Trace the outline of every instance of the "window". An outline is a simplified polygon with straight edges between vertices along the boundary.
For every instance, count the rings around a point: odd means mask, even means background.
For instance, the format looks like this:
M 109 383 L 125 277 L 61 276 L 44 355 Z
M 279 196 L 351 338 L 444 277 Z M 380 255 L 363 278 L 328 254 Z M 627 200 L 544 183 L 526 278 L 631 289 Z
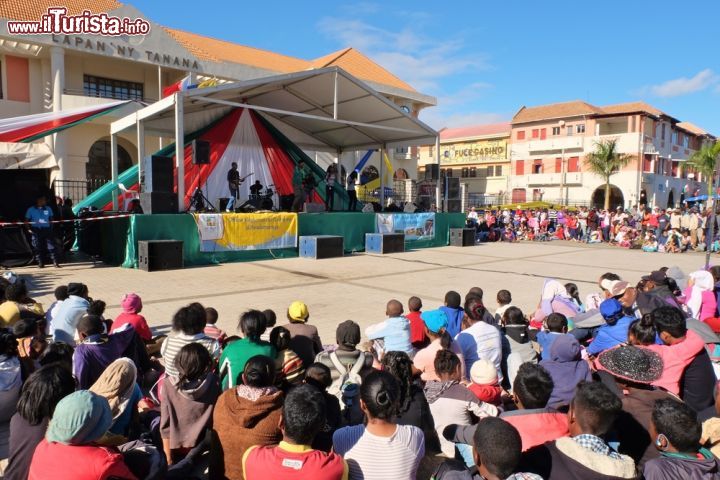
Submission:
M 688 135 L 684 135 L 683 140 L 683 145 L 685 148 L 689 148 L 690 140 Z
M 468 178 L 469 176 L 469 168 L 467 167 L 463 167 L 461 171 L 461 177 L 464 178 Z
M 535 174 L 539 174 L 543 173 L 543 165 L 542 160 L 535 160 L 533 165 L 533 169 L 532 173 Z
M 531 136 L 532 134 L 532 138 L 539 138 L 539 129 L 532 129 Z
M 661 126 L 661 137 L 659 137 L 663 140 L 665 139 L 666 131 L 666 125 L 663 123 Z
M 524 164 L 525 164 L 524 160 L 517 160 L 515 163 L 515 175 L 524 175 Z
M 469 176 L 473 178 L 477 176 L 477 171 L 476 167 L 470 167 L 469 174 Z
M 672 144 L 677 145 L 678 143 L 678 133 L 677 131 L 673 131 L 672 134 Z
M 486 175 L 487 177 L 491 177 L 494 176 L 494 168 L 493 166 L 490 166 L 486 167 Z
M 479 178 L 486 178 L 487 176 L 487 168 L 483 167 L 482 167 L 478 169 L 477 172 Z
M 571 136 L 573 135 L 573 131 L 574 127 L 573 125 L 567 125 L 566 128 L 566 132 L 567 136 Z
M 497 177 L 501 177 L 503 174 L 503 166 L 501 165 L 496 165 L 495 168 L 495 176 Z
M 552 127 L 552 135 L 555 136 L 560 135 L 560 127 Z
M 84 94 L 87 96 L 109 98 L 124 100 L 130 99 L 133 100 L 143 100 L 143 84 L 139 83 L 108 79 L 89 75 L 84 75 Z
M 579 166 L 579 157 L 570 157 L 567 162 L 567 172 L 570 173 L 578 172 L 580 171 Z
M 576 126 L 576 131 L 578 134 L 582 134 L 585 133 L 585 124 L 579 124 L 577 125 Z
M 519 140 L 524 140 L 525 138 L 525 131 L 523 130 L 518 130 L 516 134 L 516 139 Z

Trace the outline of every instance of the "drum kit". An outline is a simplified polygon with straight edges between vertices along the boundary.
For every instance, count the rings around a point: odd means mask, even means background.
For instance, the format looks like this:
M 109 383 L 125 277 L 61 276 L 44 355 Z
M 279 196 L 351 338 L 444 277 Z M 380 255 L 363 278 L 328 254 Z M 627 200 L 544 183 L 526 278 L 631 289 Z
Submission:
M 249 198 L 248 203 L 257 210 L 272 210 L 274 206 L 273 196 L 274 196 L 275 191 L 270 187 L 274 187 L 274 185 L 268 185 L 264 193 L 256 194 L 251 194 Z

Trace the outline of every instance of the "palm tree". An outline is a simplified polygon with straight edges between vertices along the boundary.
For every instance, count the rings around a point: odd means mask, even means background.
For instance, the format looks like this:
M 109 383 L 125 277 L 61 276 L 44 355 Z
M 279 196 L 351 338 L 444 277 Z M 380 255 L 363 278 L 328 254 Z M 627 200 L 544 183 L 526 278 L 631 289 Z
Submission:
M 630 155 L 618 152 L 617 143 L 617 139 L 609 139 L 599 142 L 595 142 L 595 151 L 587 155 L 586 160 L 586 165 L 589 171 L 603 178 L 605 182 L 605 188 L 604 209 L 608 210 L 610 207 L 610 177 L 620 169 L 628 164 L 632 158 Z
M 713 144 L 707 144 L 693 154 L 688 160 L 685 165 L 685 169 L 692 169 L 702 175 L 702 179 L 707 183 L 707 204 L 710 205 L 711 200 L 715 205 L 714 194 L 713 178 L 720 155 L 720 141 Z M 714 238 L 714 229 L 715 225 L 714 216 L 711 209 L 709 219 L 709 233 L 706 242 L 706 268 L 710 268 L 710 260 L 711 248 Z M 717 211 L 717 206 L 713 210 Z

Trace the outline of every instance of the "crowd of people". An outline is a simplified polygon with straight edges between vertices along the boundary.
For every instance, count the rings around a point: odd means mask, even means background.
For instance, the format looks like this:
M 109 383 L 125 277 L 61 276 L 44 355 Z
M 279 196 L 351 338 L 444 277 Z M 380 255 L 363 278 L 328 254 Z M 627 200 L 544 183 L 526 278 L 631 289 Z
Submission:
M 176 311 L 168 336 L 157 336 L 143 315 L 141 296 L 130 292 L 120 300 L 122 312 L 114 319 L 105 317 L 105 302 L 92 298 L 88 286 L 77 282 L 55 288 L 55 302 L 45 307 L 34 300 L 22 278 L 7 272 L 0 281 L 0 422 L 10 434 L 0 442 L 4 478 L 9 480 L 184 479 L 443 479 L 585 480 L 602 479 L 720 479 L 720 399 L 716 391 L 720 369 L 720 268 L 686 274 L 673 267 L 654 270 L 633 285 L 609 271 L 598 279 L 597 288 L 582 297 L 577 286 L 546 279 L 536 305 L 523 311 L 505 288 L 490 300 L 479 287 L 446 292 L 443 304 L 427 308 L 420 297 L 387 301 L 384 319 L 363 329 L 349 319 L 337 324 L 334 344 L 325 344 L 310 319 L 310 307 L 297 300 L 278 315 L 272 310 L 249 309 L 240 314 L 237 332 L 224 332 L 218 325 L 218 311 L 194 302 Z
M 641 249 L 646 252 L 679 253 L 689 251 L 720 251 L 720 240 L 718 215 L 713 215 L 711 210 L 692 207 L 662 209 L 658 207 L 624 209 L 620 207 L 608 210 L 583 207 L 575 209 L 562 208 L 485 210 L 479 211 L 472 207 L 467 216 L 468 225 L 477 230 L 477 240 L 481 242 L 492 241 L 544 241 L 561 240 L 590 243 L 605 243 L 625 248 Z M 712 233 L 711 225 L 714 221 Z

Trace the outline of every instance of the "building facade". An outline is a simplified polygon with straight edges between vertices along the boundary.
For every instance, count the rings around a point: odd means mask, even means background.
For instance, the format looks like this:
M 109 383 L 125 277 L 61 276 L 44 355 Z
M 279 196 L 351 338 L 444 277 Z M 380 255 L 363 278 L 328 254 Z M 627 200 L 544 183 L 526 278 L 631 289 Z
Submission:
M 612 139 L 616 140 L 619 152 L 631 156 L 631 161 L 611 178 L 611 205 L 619 206 L 643 205 L 665 207 L 678 205 L 684 198 L 705 192 L 704 179 L 683 166 L 685 161 L 705 144 L 715 140 L 714 136 L 694 125 L 679 120 L 643 102 L 637 102 L 598 107 L 582 101 L 575 101 L 534 107 L 522 107 L 512 119 L 510 155 L 511 165 L 510 190 L 511 202 L 519 202 L 541 200 L 557 203 L 602 205 L 604 201 L 604 179 L 589 171 L 585 162 L 587 155 L 594 151 L 597 143 Z
M 501 123 L 466 127 L 444 129 L 440 131 L 440 154 L 439 177 L 458 177 L 463 185 L 471 203 L 496 203 L 493 199 L 501 198 L 508 190 L 508 182 L 510 175 L 510 158 L 509 154 L 511 127 L 510 123 Z M 431 170 L 437 163 L 435 145 L 420 147 L 418 166 L 419 179 L 431 178 Z
M 148 34 L 131 36 L 67 35 L 15 35 L 9 33 L 8 21 L 37 21 L 58 2 L 39 0 L 31 2 L 0 2 L 0 119 L 105 103 L 112 99 L 135 100 L 132 104 L 89 122 L 45 138 L 60 166 L 50 174 L 52 179 L 66 181 L 85 181 L 92 178 L 101 183 L 110 179 L 110 152 L 109 123 L 161 98 L 163 89 L 190 74 L 192 83 L 215 78 L 219 83 L 252 79 L 336 65 L 362 80 L 407 112 L 416 116 L 420 110 L 437 103 L 433 97 L 423 94 L 355 49 L 347 48 L 313 60 L 305 60 L 161 26 L 149 19 L 133 7 L 114 0 L 88 0 L 67 6 L 67 15 L 79 15 L 85 10 L 124 18 L 148 20 L 150 27 Z M 138 162 L 137 136 L 124 134 L 118 140 L 119 166 L 121 171 Z M 399 168 L 415 174 L 416 162 L 415 151 L 391 152 Z M 151 154 L 174 140 L 147 136 L 143 155 Z M 337 157 L 345 170 L 352 170 L 355 152 L 332 152 L 327 158 L 334 162 Z M 378 155 L 369 164 L 379 166 Z

